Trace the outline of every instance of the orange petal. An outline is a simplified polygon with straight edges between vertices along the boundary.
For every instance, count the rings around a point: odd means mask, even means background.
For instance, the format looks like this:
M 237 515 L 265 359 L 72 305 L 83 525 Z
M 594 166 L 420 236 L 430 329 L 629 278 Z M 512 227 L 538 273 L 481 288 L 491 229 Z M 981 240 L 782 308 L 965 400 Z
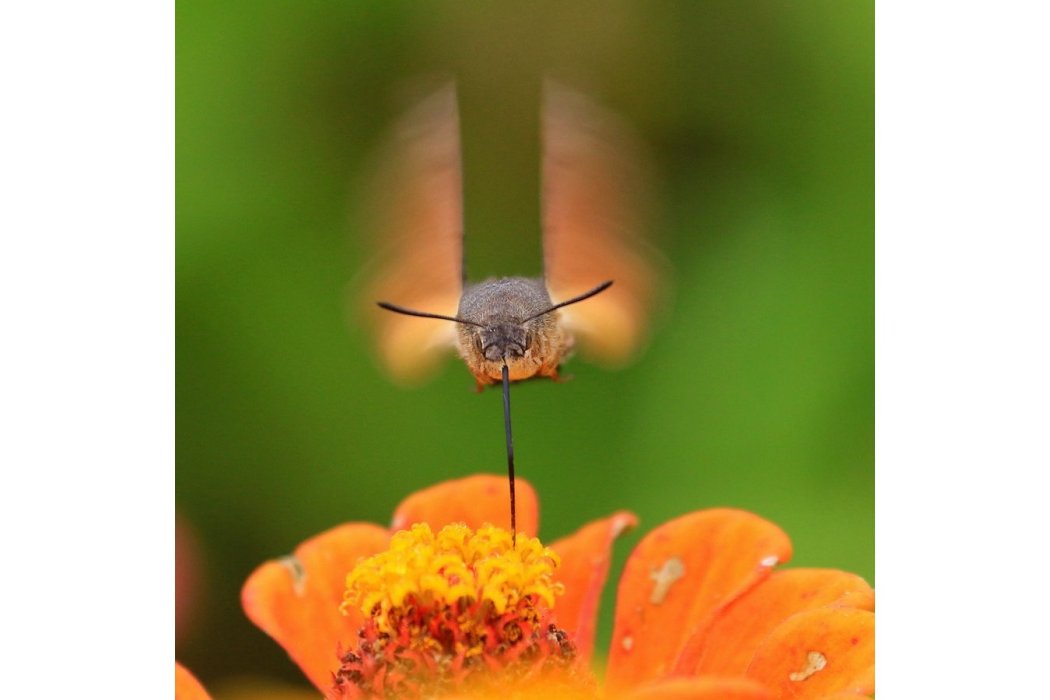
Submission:
M 689 678 L 678 677 L 643 685 L 620 697 L 636 700 L 774 700 L 775 696 L 773 692 L 759 683 L 743 677 L 722 677 L 706 676 Z
M 830 569 L 793 569 L 774 572 L 769 579 L 748 592 L 726 608 L 702 635 L 689 643 L 678 660 L 677 671 L 688 674 L 744 675 L 760 643 L 779 625 L 794 614 L 828 605 L 874 610 L 874 592 L 863 578 L 843 571 Z
M 773 524 L 745 511 L 726 509 L 715 509 L 692 513 L 667 523 L 648 534 L 628 559 L 619 588 L 613 639 L 608 660 L 607 684 L 613 688 L 637 684 L 667 675 L 687 640 L 703 631 L 724 608 L 769 575 L 773 565 L 791 558 L 791 544 L 786 534 Z
M 595 686 L 586 683 L 581 685 L 552 683 L 547 679 L 530 678 L 527 682 L 520 681 L 509 681 L 506 687 L 497 690 L 472 688 L 465 690 L 454 690 L 450 692 L 439 693 L 432 697 L 438 697 L 442 700 L 520 700 L 594 700 L 598 697 L 602 697 Z
M 281 645 L 314 685 L 323 691 L 330 690 L 332 674 L 339 666 L 337 654 L 339 647 L 348 648 L 357 642 L 356 632 L 364 622 L 360 614 L 344 616 L 338 611 L 343 598 L 346 575 L 359 559 L 379 552 L 389 544 L 389 533 L 381 526 L 365 523 L 352 523 L 339 526 L 307 540 L 296 548 L 294 555 L 265 563 L 252 573 L 242 589 L 242 605 L 249 619 Z
M 396 508 L 391 527 L 394 531 L 405 529 L 415 523 L 426 522 L 436 531 L 448 523 L 462 522 L 474 529 L 486 523 L 510 530 L 509 486 L 506 477 L 490 475 L 476 475 L 460 479 L 446 481 L 410 495 Z M 538 501 L 533 487 L 526 481 L 519 479 L 515 481 L 517 530 L 534 537 L 538 529 Z
M 317 690 L 304 684 L 297 686 L 259 677 L 243 677 L 239 676 L 223 682 L 220 695 L 221 700 L 320 700 Z
M 175 700 L 211 700 L 209 695 L 200 683 L 197 678 L 184 667 L 176 661 L 175 664 Z
M 777 690 L 781 697 L 804 698 L 818 698 L 842 692 L 870 695 L 874 693 L 875 614 L 867 610 L 825 607 L 796 614 L 778 626 L 758 649 L 747 672 L 748 676 Z
M 561 557 L 561 565 L 556 571 L 556 580 L 564 585 L 565 593 L 557 599 L 554 613 L 559 625 L 568 632 L 575 643 L 579 658 L 587 663 L 593 651 L 594 637 L 600 598 L 608 573 L 614 540 L 625 531 L 637 525 L 637 517 L 625 510 L 586 525 L 575 533 L 552 543 L 551 548 Z

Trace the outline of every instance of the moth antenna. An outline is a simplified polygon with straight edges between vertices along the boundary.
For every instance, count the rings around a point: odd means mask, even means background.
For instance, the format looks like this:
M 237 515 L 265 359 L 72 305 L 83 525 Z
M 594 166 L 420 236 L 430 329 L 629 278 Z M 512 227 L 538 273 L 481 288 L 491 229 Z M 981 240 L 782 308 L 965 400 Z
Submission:
M 376 302 L 378 306 L 386 310 L 406 315 L 412 316 L 445 320 L 468 325 L 471 325 L 484 328 L 483 324 L 456 317 L 419 311 L 405 308 L 386 302 Z
M 559 308 L 580 302 L 596 295 L 606 290 L 613 284 L 613 280 L 607 280 L 589 291 L 565 301 L 561 302 L 550 307 L 523 320 L 522 323 L 529 321 L 551 312 Z
M 504 363 L 502 367 L 502 379 L 503 401 L 509 484 L 512 539 L 512 548 L 516 548 L 516 511 L 515 488 L 514 458 L 511 423 L 510 402 L 510 389 L 509 370 L 504 357 Z

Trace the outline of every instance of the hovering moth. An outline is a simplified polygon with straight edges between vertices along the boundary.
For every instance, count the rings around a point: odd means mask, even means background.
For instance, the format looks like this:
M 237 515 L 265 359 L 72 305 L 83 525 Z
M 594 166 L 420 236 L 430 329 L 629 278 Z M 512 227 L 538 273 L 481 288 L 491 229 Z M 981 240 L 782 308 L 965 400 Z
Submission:
M 375 320 L 380 358 L 395 379 L 412 382 L 431 372 L 446 349 L 455 348 L 474 378 L 477 389 L 496 384 L 502 385 L 511 497 L 512 531 L 514 527 L 513 462 L 508 384 L 540 376 L 558 380 L 560 368 L 579 344 L 582 354 L 604 364 L 624 364 L 641 345 L 658 286 L 657 268 L 644 240 L 646 170 L 640 148 L 625 126 L 614 116 L 580 94 L 549 81 L 545 84 L 541 108 L 543 277 L 503 277 L 471 282 L 464 261 L 460 132 L 456 91 L 451 83 L 429 96 L 397 124 L 374 190 L 380 204 L 372 226 L 386 255 L 375 267 L 364 294 L 384 310 Z

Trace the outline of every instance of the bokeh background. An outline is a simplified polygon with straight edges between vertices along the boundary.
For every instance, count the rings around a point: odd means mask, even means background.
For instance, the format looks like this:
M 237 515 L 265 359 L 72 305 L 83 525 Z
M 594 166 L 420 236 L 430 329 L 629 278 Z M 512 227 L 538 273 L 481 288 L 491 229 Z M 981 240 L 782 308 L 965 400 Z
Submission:
M 661 215 L 650 236 L 668 260 L 673 291 L 645 353 L 629 368 L 613 372 L 572 360 L 570 383 L 531 382 L 514 388 L 515 439 L 519 471 L 541 494 L 541 536 L 551 540 L 617 508 L 632 509 L 643 525 L 620 543 L 613 576 L 642 532 L 689 510 L 722 504 L 751 509 L 783 526 L 795 543 L 794 565 L 844 567 L 874 581 L 874 15 L 872 2 L 628 1 L 494 3 L 229 0 L 179 0 L 177 12 L 177 506 L 180 538 L 177 655 L 220 695 L 224 683 L 241 675 L 304 683 L 282 651 L 249 624 L 239 609 L 239 586 L 258 562 L 290 551 L 301 539 L 346 520 L 387 522 L 396 503 L 410 491 L 449 477 L 505 470 L 499 394 L 474 394 L 467 370 L 451 356 L 436 379 L 416 389 L 397 388 L 378 368 L 366 329 L 348 315 L 348 285 L 371 257 L 355 215 L 355 193 L 371 171 L 370 157 L 404 107 L 403 90 L 422 76 L 453 75 L 459 84 L 463 128 L 467 235 L 476 276 L 538 271 L 538 103 L 542 77 L 553 76 L 621 115 L 648 145 L 660 178 Z M 603 607 L 602 641 L 609 638 L 613 585 Z

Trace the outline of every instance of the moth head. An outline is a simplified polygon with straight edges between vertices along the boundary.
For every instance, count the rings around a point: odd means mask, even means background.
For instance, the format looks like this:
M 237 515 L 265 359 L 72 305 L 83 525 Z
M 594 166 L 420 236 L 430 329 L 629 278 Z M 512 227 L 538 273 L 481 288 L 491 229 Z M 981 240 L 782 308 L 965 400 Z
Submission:
M 531 339 L 523 324 L 503 323 L 489 327 L 479 328 L 477 334 L 477 340 L 480 351 L 487 360 L 496 362 L 524 357 L 526 351 L 531 343 Z

